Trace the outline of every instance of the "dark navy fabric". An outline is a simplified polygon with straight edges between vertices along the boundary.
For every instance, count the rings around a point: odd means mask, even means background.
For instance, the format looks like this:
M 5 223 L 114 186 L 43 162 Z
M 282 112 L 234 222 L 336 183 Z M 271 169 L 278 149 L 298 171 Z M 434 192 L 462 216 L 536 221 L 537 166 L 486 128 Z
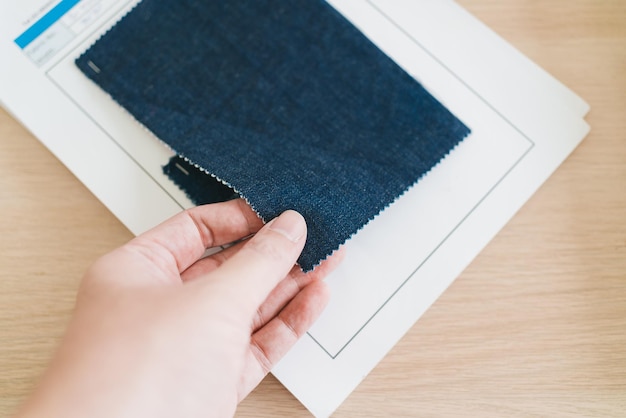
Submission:
M 189 0 L 144 0 L 76 61 L 79 68 L 164 142 L 182 156 L 231 185 L 234 190 L 247 199 L 264 220 L 269 220 L 287 209 L 296 209 L 306 218 L 309 230 L 307 243 L 299 261 L 304 270 L 312 269 L 425 174 L 468 134 L 468 128 L 323 0 L 251 0 L 229 1 Z M 206 200 L 195 181 L 180 176 L 175 180 L 198 203 Z
M 183 158 L 179 156 L 174 156 L 170 160 L 163 168 L 163 172 L 172 180 L 198 205 L 222 202 L 241 197 L 235 191 L 212 176 L 203 171 L 198 167 Z

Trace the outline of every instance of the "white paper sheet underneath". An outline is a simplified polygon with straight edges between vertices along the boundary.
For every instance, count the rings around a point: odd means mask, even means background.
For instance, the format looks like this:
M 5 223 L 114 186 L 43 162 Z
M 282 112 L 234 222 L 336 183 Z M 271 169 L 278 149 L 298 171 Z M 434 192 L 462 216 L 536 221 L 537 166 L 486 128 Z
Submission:
M 582 118 L 589 109 L 585 102 L 514 49 L 453 2 L 442 0 L 331 0 L 332 4 L 472 129 L 472 134 L 415 186 L 348 242 L 345 262 L 327 279 L 333 294 L 329 307 L 310 331 L 272 372 L 316 416 L 329 416 L 587 134 L 589 128 Z M 0 102 L 37 136 L 134 233 L 142 232 L 192 203 L 160 171 L 172 153 L 78 71 L 72 61 L 133 5 L 137 0 L 92 0 L 52 2 L 41 0 L 0 4 L 0 61 L 9 64 L 0 66 Z M 39 35 L 26 33 L 40 17 L 55 11 L 55 5 L 73 7 Z M 22 49 L 15 40 L 25 33 L 33 39 Z

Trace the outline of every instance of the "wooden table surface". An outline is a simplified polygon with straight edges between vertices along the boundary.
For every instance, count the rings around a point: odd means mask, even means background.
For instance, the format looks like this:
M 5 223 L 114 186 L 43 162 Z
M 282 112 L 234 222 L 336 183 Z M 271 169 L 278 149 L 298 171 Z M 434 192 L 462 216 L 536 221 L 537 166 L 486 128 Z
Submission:
M 587 100 L 592 109 L 587 119 L 592 128 L 590 135 L 365 380 L 336 412 L 336 417 L 441 416 L 626 416 L 626 3 L 622 0 L 531 1 L 517 0 L 463 0 L 459 2 L 516 47 Z M 0 113 L 0 416 L 8 416 L 27 395 L 49 359 L 68 321 L 79 279 L 87 266 L 99 255 L 125 242 L 132 236 L 84 186 L 28 132 L 4 112 Z M 240 406 L 238 417 L 309 416 L 297 400 L 270 375 Z

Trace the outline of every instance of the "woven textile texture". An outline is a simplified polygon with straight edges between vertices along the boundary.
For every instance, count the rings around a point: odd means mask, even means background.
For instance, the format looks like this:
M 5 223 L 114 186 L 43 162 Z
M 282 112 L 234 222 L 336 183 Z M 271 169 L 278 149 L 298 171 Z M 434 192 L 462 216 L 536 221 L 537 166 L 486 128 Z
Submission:
M 177 154 L 203 169 L 188 176 L 172 170 L 172 161 L 164 170 L 197 203 L 232 198 L 230 190 L 213 199 L 209 184 L 215 182 L 207 172 L 237 191 L 267 221 L 288 209 L 295 209 L 304 215 L 309 228 L 307 242 L 299 262 L 305 271 L 313 268 L 415 183 L 467 135 L 470 130 L 410 76 L 367 39 L 355 27 L 323 0 L 243 0 L 237 1 L 143 0 L 76 61 L 78 67 Z

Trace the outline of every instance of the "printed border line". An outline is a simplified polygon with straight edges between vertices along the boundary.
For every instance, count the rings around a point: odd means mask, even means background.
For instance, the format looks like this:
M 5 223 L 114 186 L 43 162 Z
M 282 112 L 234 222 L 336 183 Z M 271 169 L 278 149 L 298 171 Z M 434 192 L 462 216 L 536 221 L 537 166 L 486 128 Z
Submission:
M 133 162 L 143 171 L 145 175 L 151 179 L 167 196 L 183 210 L 186 208 L 169 193 L 161 183 L 157 181 L 157 179 L 131 154 L 99 123 L 66 91 L 63 88 L 55 79 L 47 75 L 50 80 L 68 100 L 70 100 L 79 110 L 82 113 L 98 128 Z
M 433 53 L 370 0 L 364 0 L 368 4 L 380 14 L 385 19 L 428 55 L 446 71 L 456 79 L 489 108 L 524 138 L 528 141 L 530 145 L 520 157 L 473 207 L 416 268 L 380 306 L 375 311 L 334 355 L 330 352 L 308 331 L 307 336 L 312 340 L 333 360 L 337 358 L 345 349 L 398 293 L 432 256 L 450 237 L 475 211 L 482 203 L 520 163 L 530 152 L 535 147 L 536 143 L 517 126 L 506 117 L 473 88 L 458 75 Z
M 67 57 L 75 53 L 84 42 L 88 38 L 110 24 L 112 20 L 116 18 L 122 10 L 123 10 L 136 0 L 127 0 L 120 5 L 112 14 L 111 16 L 83 37 L 83 40 L 65 54 L 46 70 L 45 75 L 59 90 L 62 94 L 76 106 L 81 113 L 82 113 L 103 133 L 132 161 L 175 203 L 182 209 L 186 208 L 165 189 L 165 188 L 132 154 L 125 149 L 123 145 L 119 142 L 96 120 L 81 106 L 73 96 L 64 89 L 62 85 L 57 82 L 50 74 L 57 66 L 64 62 Z
M 376 310 L 333 356 L 314 336 L 307 332 L 307 334 L 331 359 L 335 359 L 357 336 L 374 318 L 395 296 L 421 268 L 431 257 L 456 231 L 473 213 L 483 202 L 515 168 L 528 154 L 534 148 L 535 144 L 531 143 L 524 153 L 520 157 L 474 206 L 442 240 L 408 276 L 398 287 Z
M 415 269 L 377 309 L 333 356 L 311 333 L 307 332 L 308 337 L 312 339 L 331 359 L 337 358 L 345 349 L 395 296 L 434 254 L 467 219 L 515 168 L 528 154 L 536 145 L 534 141 L 475 90 L 446 65 L 441 60 L 385 13 L 370 0 L 365 0 L 368 4 L 436 62 L 445 70 L 457 80 L 497 115 L 529 142 L 529 147 L 520 157 L 474 206 Z M 64 95 L 115 144 L 151 179 L 177 204 L 183 209 L 182 205 L 152 176 L 142 164 L 137 160 L 101 125 L 53 78 L 48 74 L 57 66 L 78 49 L 78 45 L 61 58 L 44 73 Z M 85 38 L 89 37 L 111 22 L 112 16 L 92 31 Z M 130 0 L 119 7 L 115 14 L 134 1 Z

